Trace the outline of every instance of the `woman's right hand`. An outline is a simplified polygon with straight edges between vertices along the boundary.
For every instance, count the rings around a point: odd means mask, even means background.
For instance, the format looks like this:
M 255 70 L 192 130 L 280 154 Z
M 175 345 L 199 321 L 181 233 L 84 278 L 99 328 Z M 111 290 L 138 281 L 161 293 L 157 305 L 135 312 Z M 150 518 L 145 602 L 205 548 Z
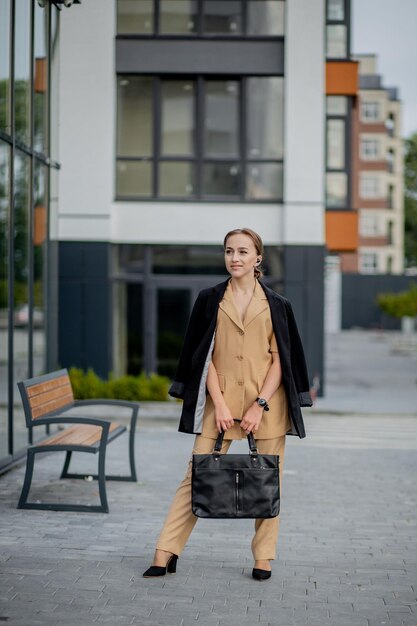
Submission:
M 221 405 L 215 406 L 215 419 L 216 427 L 219 433 L 223 431 L 226 431 L 233 427 L 234 421 L 230 411 L 226 404 L 222 403 Z

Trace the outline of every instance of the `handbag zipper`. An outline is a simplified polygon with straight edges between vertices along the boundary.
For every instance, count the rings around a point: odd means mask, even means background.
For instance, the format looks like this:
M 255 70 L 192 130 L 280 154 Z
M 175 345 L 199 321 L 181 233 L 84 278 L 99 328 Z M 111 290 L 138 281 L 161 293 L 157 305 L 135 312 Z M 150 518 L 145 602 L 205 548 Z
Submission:
M 238 513 L 239 509 L 239 474 L 237 471 L 235 475 L 236 493 L 236 510 Z

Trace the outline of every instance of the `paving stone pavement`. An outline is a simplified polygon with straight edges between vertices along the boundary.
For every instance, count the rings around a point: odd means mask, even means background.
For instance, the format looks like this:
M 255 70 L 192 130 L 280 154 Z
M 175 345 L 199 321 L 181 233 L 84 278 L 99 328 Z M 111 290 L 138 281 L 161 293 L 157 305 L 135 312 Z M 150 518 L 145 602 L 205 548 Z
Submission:
M 306 411 L 308 437 L 303 442 L 290 436 L 285 466 L 279 558 L 273 564 L 273 578 L 265 582 L 252 581 L 250 544 L 253 521 L 200 520 L 178 564 L 178 574 L 160 579 L 142 579 L 142 573 L 151 562 L 155 541 L 170 499 L 184 471 L 193 438 L 176 432 L 174 424 L 140 422 L 137 437 L 138 483 L 108 483 L 110 514 L 25 511 L 15 509 L 25 470 L 23 465 L 0 478 L 0 621 L 17 626 L 87 626 L 95 624 L 158 626 L 306 626 L 417 626 L 417 535 L 415 478 L 417 474 L 417 417 L 322 416 Z M 86 481 L 60 481 L 56 453 L 41 459 L 35 469 L 33 498 L 41 499 L 47 494 L 82 502 L 97 499 L 97 484 Z M 127 467 L 126 438 L 121 437 L 109 446 L 108 471 L 121 471 Z M 92 472 L 95 459 L 81 454 L 75 461 L 81 471 Z M 232 452 L 245 449 L 245 441 L 232 445 Z

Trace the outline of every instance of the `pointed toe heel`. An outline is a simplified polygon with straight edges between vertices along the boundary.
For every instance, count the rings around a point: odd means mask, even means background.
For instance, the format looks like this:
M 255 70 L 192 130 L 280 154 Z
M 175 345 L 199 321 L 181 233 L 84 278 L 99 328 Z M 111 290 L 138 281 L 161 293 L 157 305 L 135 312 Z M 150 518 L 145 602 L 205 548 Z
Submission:
M 143 577 L 148 578 L 158 577 L 165 576 L 167 573 L 172 574 L 176 574 L 176 568 L 178 559 L 178 555 L 172 554 L 169 558 L 165 567 L 159 566 L 152 566 L 143 573 Z
M 252 571 L 252 577 L 256 580 L 262 581 L 271 578 L 272 572 L 267 570 L 260 569 L 254 568 Z

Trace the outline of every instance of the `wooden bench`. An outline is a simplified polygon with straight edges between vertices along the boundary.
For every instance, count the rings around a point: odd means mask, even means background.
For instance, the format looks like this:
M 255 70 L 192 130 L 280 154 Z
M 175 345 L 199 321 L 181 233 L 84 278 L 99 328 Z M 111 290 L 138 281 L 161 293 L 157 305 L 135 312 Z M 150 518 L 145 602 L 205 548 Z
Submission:
M 117 400 L 75 400 L 69 376 L 66 368 L 52 373 L 18 383 L 24 409 L 26 424 L 29 429 L 42 425 L 69 424 L 70 426 L 29 447 L 27 451 L 27 461 L 25 479 L 17 508 L 68 511 L 109 512 L 106 492 L 106 480 L 137 481 L 134 453 L 134 443 L 139 403 Z M 68 472 L 73 452 L 98 453 L 98 473 L 91 478 L 98 480 L 100 502 L 100 506 L 72 504 L 28 502 L 28 497 L 33 474 L 35 455 L 53 451 L 67 452 L 60 478 L 85 479 L 87 475 Z M 126 407 L 131 409 L 129 445 L 130 476 L 105 475 L 105 458 L 107 444 L 126 431 L 126 426 L 98 417 L 82 415 L 82 408 L 94 405 L 108 407 Z M 68 414 L 69 409 L 80 408 L 79 414 Z

